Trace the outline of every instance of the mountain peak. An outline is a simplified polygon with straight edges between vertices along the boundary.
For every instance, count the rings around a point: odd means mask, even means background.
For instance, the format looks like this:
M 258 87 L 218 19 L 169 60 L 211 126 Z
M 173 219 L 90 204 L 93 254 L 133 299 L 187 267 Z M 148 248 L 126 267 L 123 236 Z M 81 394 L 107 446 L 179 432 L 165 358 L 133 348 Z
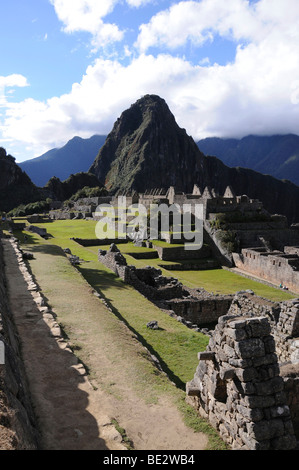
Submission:
M 179 190 L 193 189 L 193 183 L 190 179 L 190 173 L 187 169 L 187 164 L 204 157 L 191 137 L 187 136 L 185 129 L 179 127 L 165 100 L 156 95 L 145 95 L 124 111 L 115 123 L 111 132 L 108 136 L 94 163 L 90 169 L 112 193 L 135 190 L 139 192 L 155 188 L 167 188 L 174 185 Z

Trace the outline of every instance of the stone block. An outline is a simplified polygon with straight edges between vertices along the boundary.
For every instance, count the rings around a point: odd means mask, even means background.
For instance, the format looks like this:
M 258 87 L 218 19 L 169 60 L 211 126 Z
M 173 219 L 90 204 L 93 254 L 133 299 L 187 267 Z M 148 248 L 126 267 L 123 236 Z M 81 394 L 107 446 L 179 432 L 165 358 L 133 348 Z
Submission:
M 271 417 L 274 418 L 289 417 L 290 415 L 290 410 L 288 406 L 286 405 L 282 406 L 277 406 L 270 408 Z
M 241 382 L 248 382 L 254 380 L 257 376 L 257 372 L 255 368 L 247 368 L 245 369 L 236 369 L 236 375 Z
M 241 342 L 236 343 L 236 352 L 240 358 L 246 358 L 261 357 L 265 355 L 265 350 L 263 341 L 259 338 L 252 338 L 248 340 L 239 341 Z
M 270 407 L 275 405 L 275 398 L 273 395 L 263 396 L 253 395 L 249 395 L 244 397 L 244 400 L 245 404 L 254 409 L 255 408 L 261 408 L 261 409 Z
M 281 377 L 276 377 L 274 378 L 264 382 L 256 383 L 255 386 L 257 395 L 265 395 L 263 396 L 269 395 L 273 395 L 273 394 L 281 391 L 284 389 L 284 385 L 283 380 Z
M 239 432 L 241 438 L 246 446 L 248 450 L 269 450 L 270 448 L 270 444 L 269 440 L 258 441 L 251 436 L 253 435 L 250 435 L 241 429 Z
M 265 317 L 261 317 L 263 318 L 253 318 L 248 321 L 248 323 L 245 328 L 247 333 L 249 337 L 256 338 L 257 338 L 269 335 L 271 331 L 271 328 L 267 318 Z
M 274 354 L 267 354 L 263 356 L 253 358 L 252 363 L 253 367 L 256 367 L 265 366 L 277 363 L 277 355 L 273 353 Z
M 225 332 L 225 335 L 230 337 L 231 338 L 236 341 L 240 341 L 246 339 L 247 337 L 246 331 L 243 329 L 226 328 L 224 334 Z
M 220 378 L 225 381 L 233 379 L 235 377 L 236 371 L 236 370 L 232 368 L 230 369 L 221 369 L 220 372 Z
M 214 360 L 215 358 L 215 353 L 211 351 L 207 351 L 203 352 L 199 352 L 198 355 L 198 359 L 201 361 L 207 361 Z
M 258 422 L 264 419 L 264 415 L 261 409 L 257 408 L 253 409 L 249 408 L 246 406 L 238 405 L 237 408 L 238 412 L 243 416 L 249 420 L 251 421 Z
M 223 351 L 226 357 L 233 358 L 237 358 L 236 350 L 235 349 L 231 347 L 226 344 L 224 344 Z

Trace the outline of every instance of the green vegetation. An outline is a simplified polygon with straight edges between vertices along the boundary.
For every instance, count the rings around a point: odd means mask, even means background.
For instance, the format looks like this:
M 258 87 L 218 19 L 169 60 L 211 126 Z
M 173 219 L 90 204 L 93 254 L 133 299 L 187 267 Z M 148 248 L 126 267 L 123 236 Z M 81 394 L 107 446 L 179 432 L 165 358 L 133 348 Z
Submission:
M 208 291 L 217 294 L 231 294 L 243 290 L 249 289 L 255 292 L 256 295 L 274 301 L 284 301 L 295 297 L 292 293 L 286 292 L 256 281 L 247 278 L 227 270 L 223 269 L 212 269 L 214 270 L 198 271 L 172 271 L 171 274 L 175 277 L 179 277 L 180 281 L 187 286 L 192 288 L 201 287 Z
M 85 198 L 102 197 L 108 195 L 107 190 L 103 187 L 91 187 L 85 186 L 77 191 L 76 193 L 72 195 L 69 201 L 74 201 L 74 202 L 81 198 Z
M 142 397 L 146 386 L 146 402 L 155 403 L 162 394 L 170 395 L 183 414 L 186 423 L 198 432 L 203 432 L 209 436 L 209 449 L 224 449 L 225 445 L 207 422 L 199 418 L 197 414 L 185 401 L 185 385 L 193 376 L 198 364 L 197 353 L 206 349 L 209 337 L 189 329 L 163 312 L 104 266 L 97 261 L 98 246 L 92 247 L 82 247 L 71 238 L 95 238 L 96 221 L 76 220 L 42 223 L 37 224 L 42 228 L 46 228 L 51 237 L 48 241 L 35 234 L 30 234 L 25 244 L 23 232 L 14 232 L 24 247 L 34 253 L 35 259 L 30 262 L 31 267 L 60 324 L 75 353 L 86 367 L 91 378 L 107 392 L 119 397 L 122 392 L 117 379 L 120 368 L 136 391 Z M 219 293 L 233 293 L 239 290 L 251 289 L 258 295 L 273 300 L 285 300 L 294 296 L 290 294 L 243 277 L 226 270 L 218 269 L 203 271 L 170 271 L 162 269 L 163 274 L 178 278 L 185 286 L 203 288 L 210 292 Z M 130 263 L 139 266 L 152 265 L 158 267 L 161 262 L 160 258 L 148 259 L 135 259 L 130 254 L 156 251 L 152 249 L 136 247 L 131 243 L 118 246 Z M 111 369 L 101 364 L 101 374 L 97 375 L 100 358 L 97 354 L 98 345 L 108 353 L 116 376 L 111 378 Z M 68 261 L 61 249 L 70 248 L 73 254 L 80 257 L 82 263 L 75 270 Z M 106 306 L 90 295 L 88 285 L 100 294 Z M 157 320 L 159 327 L 156 331 L 147 328 L 147 322 Z M 155 357 L 166 376 L 149 360 L 150 356 Z M 146 348 L 141 350 L 131 347 L 132 340 Z M 107 314 L 106 305 L 110 309 L 111 315 Z M 160 242 L 164 247 L 166 242 Z
M 187 328 L 161 311 L 131 287 L 125 284 L 114 274 L 96 261 L 97 247 L 84 248 L 69 239 L 69 234 L 90 236 L 95 224 L 80 220 L 39 224 L 39 226 L 47 228 L 54 238 L 47 241 L 35 234 L 30 235 L 30 239 L 25 247 L 34 253 L 34 260 L 30 261 L 31 268 L 51 307 L 58 314 L 57 319 L 74 351 L 89 372 L 91 379 L 96 379 L 107 392 L 118 395 L 121 391 L 117 386 L 117 379 L 110 379 L 111 369 L 106 370 L 102 362 L 100 376 L 97 376 L 97 367 L 100 361 L 97 357 L 97 347 L 108 351 L 117 377 L 119 367 L 128 375 L 131 386 L 150 403 L 155 403 L 161 395 L 168 394 L 183 414 L 187 425 L 192 427 L 196 432 L 204 432 L 210 436 L 209 449 L 222 449 L 226 447 L 211 426 L 200 418 L 190 406 L 185 403 L 185 383 L 192 378 L 198 362 L 197 353 L 206 348 L 208 338 Z M 71 247 L 72 252 L 85 260 L 76 271 L 68 261 L 60 248 Z M 114 315 L 107 315 L 106 307 L 87 291 L 84 279 L 101 294 Z M 156 357 L 167 376 L 149 361 L 149 353 Z M 154 319 L 158 321 L 159 330 L 147 329 L 146 323 Z M 131 349 L 130 343 L 134 340 L 147 348 L 136 353 L 136 346 Z M 24 243 L 24 237 L 21 231 L 14 234 Z M 78 274 L 82 280 L 83 288 L 78 279 Z M 131 339 L 125 331 L 131 331 Z M 123 330 L 124 323 L 129 329 Z M 75 225 L 76 233 L 72 232 Z M 96 307 L 93 302 L 98 302 Z
M 221 242 L 222 246 L 226 248 L 227 251 L 231 253 L 235 251 L 237 247 L 236 242 L 236 238 L 235 233 L 229 230 L 219 230 L 216 234 L 217 239 Z
M 10 211 L 8 215 L 11 217 L 23 217 L 28 215 L 44 213 L 44 212 L 49 211 L 50 203 L 51 203 L 51 199 L 46 199 L 48 200 L 31 203 L 30 203 L 26 205 L 22 204 Z
M 228 224 L 239 223 L 265 222 L 271 221 L 271 216 L 265 213 L 244 213 L 240 211 L 234 211 L 230 212 L 220 213 L 215 214 L 214 219 L 210 221 L 211 227 L 217 229 L 226 229 Z
M 116 430 L 118 431 L 122 438 L 122 441 L 128 450 L 134 450 L 134 447 L 132 442 L 128 437 L 125 429 L 121 427 L 116 419 L 112 419 L 111 422 L 115 427 Z

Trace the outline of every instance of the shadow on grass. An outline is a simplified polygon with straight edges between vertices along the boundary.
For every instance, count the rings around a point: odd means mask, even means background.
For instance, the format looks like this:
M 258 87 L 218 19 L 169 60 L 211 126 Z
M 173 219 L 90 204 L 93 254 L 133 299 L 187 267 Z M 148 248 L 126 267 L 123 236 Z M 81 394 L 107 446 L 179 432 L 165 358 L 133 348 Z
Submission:
M 98 268 L 99 269 L 88 268 L 82 265 L 75 266 L 89 284 L 95 289 L 100 289 L 100 291 L 104 290 L 108 288 L 115 288 L 121 290 L 127 288 L 123 281 L 112 272 L 108 272 Z M 99 265 L 100 267 L 100 262 Z
M 138 340 L 149 352 L 153 356 L 157 359 L 162 370 L 168 377 L 176 386 L 178 388 L 185 391 L 186 385 L 179 377 L 175 375 L 173 371 L 169 368 L 167 364 L 148 341 L 131 325 L 111 303 L 108 298 L 104 298 L 108 305 L 111 310 L 119 320 L 123 322 L 128 328 L 136 336 Z M 156 366 L 157 366 L 156 361 L 153 361 Z
M 26 248 L 26 245 L 37 245 L 37 241 L 35 240 L 34 236 L 29 233 L 31 232 L 24 232 L 17 230 L 13 232 L 14 237 L 19 240 L 19 242 L 23 245 L 22 247 L 23 249 Z
M 121 321 L 126 325 L 131 332 L 135 335 L 138 340 L 149 352 L 153 356 L 157 359 L 162 370 L 175 385 L 178 388 L 185 391 L 186 384 L 177 376 L 173 372 L 153 347 L 127 320 L 113 305 L 113 301 L 104 295 L 105 285 L 101 282 L 100 278 L 104 276 L 105 278 L 105 283 L 109 288 L 114 287 L 121 290 L 126 288 L 125 284 L 121 285 L 122 282 L 115 274 L 93 269 L 83 268 L 77 265 L 77 268 L 89 284 L 99 293 L 101 297 L 106 303 L 111 312 Z M 156 361 L 153 361 L 156 366 Z
M 58 245 L 42 244 L 36 244 L 32 246 L 28 246 L 33 254 L 36 253 L 40 253 L 52 255 L 57 256 L 61 256 L 65 257 L 65 254 L 62 248 L 57 246 Z M 26 246 L 26 244 L 25 243 L 22 247 L 23 250 Z M 30 245 L 30 242 L 28 242 L 28 245 Z

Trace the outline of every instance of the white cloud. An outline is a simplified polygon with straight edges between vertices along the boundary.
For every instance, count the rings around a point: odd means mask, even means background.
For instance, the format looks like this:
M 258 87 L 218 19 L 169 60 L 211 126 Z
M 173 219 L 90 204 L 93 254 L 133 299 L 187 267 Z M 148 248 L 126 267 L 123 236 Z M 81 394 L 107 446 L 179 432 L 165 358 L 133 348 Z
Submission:
M 134 7 L 138 8 L 145 5 L 150 3 L 154 3 L 155 0 L 126 0 L 128 5 L 132 7 Z
M 20 74 L 12 74 L 8 76 L 0 76 L 0 87 L 24 87 L 29 86 L 28 81 L 27 83 L 27 78 Z
M 22 75 L 18 74 L 12 74 L 8 76 L 0 76 L 0 107 L 6 107 L 7 103 L 7 100 L 6 95 L 8 94 L 12 94 L 14 90 L 12 88 L 17 87 L 21 88 L 29 86 L 27 79 L 27 78 Z
M 103 20 L 108 14 L 112 13 L 115 7 L 121 4 L 123 0 L 49 0 L 54 7 L 57 17 L 64 25 L 64 31 L 67 33 L 73 33 L 82 31 L 90 33 L 92 37 L 91 43 L 95 50 L 108 45 L 108 44 L 121 41 L 124 37 L 125 31 L 121 30 L 116 24 L 111 23 L 107 23 Z M 138 8 L 153 2 L 153 0 L 126 0 L 126 3 L 133 8 Z
M 64 31 L 67 33 L 82 32 L 82 31 L 90 33 L 93 37 L 92 42 L 93 46 L 97 48 L 105 46 L 111 42 L 119 41 L 123 39 L 124 34 L 115 24 L 105 23 L 103 20 L 107 15 L 113 11 L 114 7 L 120 0 L 50 0 L 60 21 L 64 24 Z
M 236 42 L 236 54 L 234 62 L 221 66 L 204 61 L 201 65 L 195 65 L 182 58 L 172 56 L 170 52 L 154 56 L 141 52 L 138 57 L 131 56 L 127 66 L 117 60 L 97 59 L 87 70 L 80 83 L 73 84 L 70 93 L 42 102 L 30 99 L 8 105 L 2 128 L 3 136 L 7 139 L 14 139 L 32 147 L 36 156 L 50 148 L 62 145 L 75 135 L 86 137 L 96 134 L 108 134 L 122 111 L 128 107 L 144 94 L 151 93 L 157 94 L 166 100 L 179 125 L 197 140 L 207 136 L 240 137 L 250 134 L 299 133 L 299 85 L 299 5 L 297 0 L 285 0 L 282 7 L 281 0 L 261 0 L 252 4 L 243 0 L 232 0 L 228 2 L 217 0 L 203 0 L 202 2 L 188 1 L 178 3 L 162 14 L 159 20 L 157 15 L 140 32 L 138 43 L 140 50 L 147 50 L 151 45 L 166 44 L 173 49 L 189 39 L 198 43 L 211 39 L 216 30 L 219 34 L 230 35 Z M 98 22 L 115 3 L 111 0 L 103 3 L 97 14 Z M 17 75 L 10 83 L 27 85 L 26 78 Z M 64 23 L 74 29 L 78 20 L 76 15 Z M 78 13 L 84 2 L 72 2 L 74 13 Z M 52 0 L 57 8 L 68 5 L 66 0 Z M 195 8 L 201 8 L 201 15 L 194 18 Z M 141 2 L 126 1 L 133 6 L 141 6 Z M 246 44 L 237 44 L 238 39 L 246 39 Z M 214 29 L 207 31 L 207 26 L 212 24 L 214 19 Z M 122 46 L 129 58 L 129 46 Z M 96 7 L 96 2 L 88 2 L 89 7 Z M 87 7 L 86 12 L 80 10 L 83 16 L 91 12 Z M 113 36 L 108 30 L 107 37 Z M 68 1 L 69 12 L 72 7 Z
M 188 0 L 173 4 L 169 9 L 160 12 L 151 19 L 149 23 L 140 25 L 140 32 L 135 45 L 140 51 L 145 52 L 152 46 L 161 46 L 173 49 L 185 44 L 188 40 L 197 45 L 201 45 L 210 40 L 217 33 L 225 37 L 231 37 L 234 41 L 245 40 L 259 42 L 264 39 L 268 34 L 272 34 L 274 28 L 278 28 L 280 32 L 295 33 L 298 29 L 299 7 L 297 0 L 261 0 L 256 3 L 251 3 L 247 0 L 231 0 L 227 2 L 220 0 L 208 0 L 196 1 Z
M 257 22 L 254 16 L 254 11 L 248 7 L 248 1 L 240 0 L 231 0 L 227 3 L 222 0 L 203 0 L 200 2 L 189 0 L 191 1 L 182 1 L 173 5 L 167 10 L 160 12 L 152 18 L 148 24 L 142 24 L 140 27 L 140 33 L 136 42 L 136 46 L 143 52 L 154 46 L 161 46 L 173 49 L 183 45 L 188 40 L 197 45 L 201 45 L 213 38 L 213 34 L 217 31 L 223 35 L 231 35 L 237 39 L 250 36 L 253 30 L 257 30 Z

